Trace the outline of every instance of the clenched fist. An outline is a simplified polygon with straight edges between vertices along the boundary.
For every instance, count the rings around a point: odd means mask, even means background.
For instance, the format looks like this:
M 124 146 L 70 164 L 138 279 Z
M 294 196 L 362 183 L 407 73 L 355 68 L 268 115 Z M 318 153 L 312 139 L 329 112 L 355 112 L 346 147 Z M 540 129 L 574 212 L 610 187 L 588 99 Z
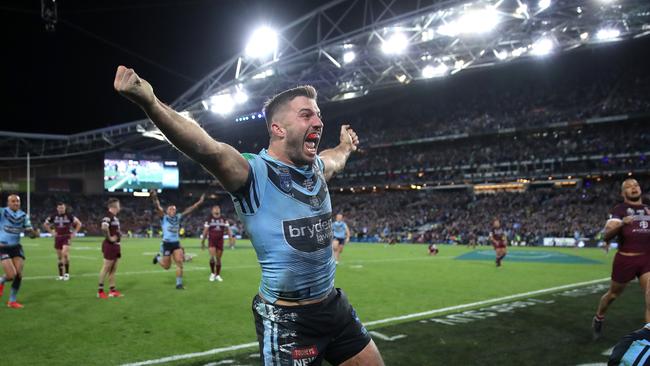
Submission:
M 359 140 L 356 132 L 352 129 L 350 125 L 342 125 L 341 128 L 340 139 L 340 143 L 348 148 L 351 153 L 357 150 L 357 145 L 359 144 Z
M 117 69 L 114 82 L 114 89 L 120 94 L 144 109 L 156 103 L 156 97 L 151 86 L 148 82 L 137 75 L 134 70 L 120 65 Z

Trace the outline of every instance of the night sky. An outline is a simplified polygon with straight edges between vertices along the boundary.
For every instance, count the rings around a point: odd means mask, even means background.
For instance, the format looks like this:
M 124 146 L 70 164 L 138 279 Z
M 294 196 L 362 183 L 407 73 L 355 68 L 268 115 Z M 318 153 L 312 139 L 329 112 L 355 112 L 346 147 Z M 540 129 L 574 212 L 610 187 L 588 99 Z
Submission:
M 73 133 L 132 121 L 144 117 L 139 109 L 115 93 L 112 86 L 115 69 L 120 64 L 135 68 L 136 72 L 152 83 L 159 98 L 170 103 L 209 72 L 242 50 L 250 33 L 261 23 L 269 24 L 278 29 L 327 1 L 247 0 L 110 0 L 58 0 L 58 22 L 55 32 L 47 32 L 40 16 L 40 0 L 0 1 L 0 33 L 3 41 L 2 64 L 2 121 L 0 130 L 46 133 Z

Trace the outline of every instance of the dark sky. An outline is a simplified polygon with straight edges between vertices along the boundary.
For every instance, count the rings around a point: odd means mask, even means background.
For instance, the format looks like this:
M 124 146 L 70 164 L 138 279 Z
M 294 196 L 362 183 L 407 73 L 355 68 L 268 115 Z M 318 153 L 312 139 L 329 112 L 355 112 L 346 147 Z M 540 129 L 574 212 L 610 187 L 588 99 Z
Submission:
M 143 117 L 140 110 L 116 94 L 111 86 L 118 63 L 133 67 L 137 72 L 152 83 L 160 100 L 171 102 L 209 72 L 242 50 L 249 35 L 258 24 L 267 23 L 279 28 L 327 1 L 244 0 L 58 0 L 58 22 L 55 32 L 46 32 L 40 16 L 40 0 L 2 0 L 0 4 L 0 32 L 2 41 L 2 114 L 0 130 L 48 133 L 73 133 L 131 121 Z

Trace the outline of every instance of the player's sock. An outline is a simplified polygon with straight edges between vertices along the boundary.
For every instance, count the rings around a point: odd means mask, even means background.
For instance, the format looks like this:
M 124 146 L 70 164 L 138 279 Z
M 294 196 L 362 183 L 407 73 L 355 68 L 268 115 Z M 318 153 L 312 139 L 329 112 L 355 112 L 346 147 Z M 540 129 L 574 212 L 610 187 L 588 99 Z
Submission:
M 109 291 L 112 292 L 116 290 L 116 287 L 114 286 L 110 286 Z
M 69 262 L 68 262 L 64 264 L 65 268 L 65 274 L 69 274 Z
M 216 262 L 214 258 L 214 257 L 211 257 L 210 262 L 211 273 L 213 273 L 214 275 L 215 271 Z
M 596 314 L 594 318 L 595 320 L 600 322 L 604 321 L 605 317 L 606 316 L 600 316 Z
M 20 288 L 22 277 L 21 275 L 16 275 L 12 284 L 10 293 L 10 297 L 9 301 L 11 302 L 15 302 L 17 294 Z
M 182 276 L 177 276 L 176 279 L 176 284 L 177 286 L 181 286 L 183 285 Z
M 221 261 L 222 260 L 218 258 L 216 264 L 216 272 L 217 276 L 219 276 L 221 271 L 222 266 Z
M 63 276 L 63 264 L 60 260 L 58 263 L 58 272 L 60 277 Z
M 98 291 L 99 293 L 104 292 L 104 285 L 103 283 L 99 283 L 98 286 Z

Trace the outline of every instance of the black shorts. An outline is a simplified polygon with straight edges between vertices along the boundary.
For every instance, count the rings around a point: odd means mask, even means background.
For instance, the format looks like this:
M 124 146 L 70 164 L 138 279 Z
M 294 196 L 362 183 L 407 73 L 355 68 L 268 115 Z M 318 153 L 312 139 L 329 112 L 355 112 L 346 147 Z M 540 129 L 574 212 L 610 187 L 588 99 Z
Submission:
M 18 244 L 19 245 L 11 246 L 6 246 L 0 247 L 0 260 L 10 259 L 16 257 L 20 257 L 24 259 L 25 259 L 24 251 L 23 250 L 22 245 Z
M 345 245 L 346 241 L 346 238 L 344 237 L 342 238 L 334 237 L 334 241 L 335 239 L 338 243 L 338 245 Z
M 319 303 L 300 306 L 281 306 L 268 303 L 261 299 L 259 295 L 254 297 L 252 307 L 254 317 L 262 364 L 267 365 L 291 366 L 296 365 L 321 365 L 323 359 L 335 366 L 360 353 L 369 343 L 371 338 L 359 319 L 342 290 L 337 288 L 332 290 L 326 299 Z
M 163 256 L 170 256 L 172 255 L 174 251 L 181 249 L 180 242 L 176 241 L 177 242 L 164 242 L 163 240 L 161 250 L 163 254 Z

